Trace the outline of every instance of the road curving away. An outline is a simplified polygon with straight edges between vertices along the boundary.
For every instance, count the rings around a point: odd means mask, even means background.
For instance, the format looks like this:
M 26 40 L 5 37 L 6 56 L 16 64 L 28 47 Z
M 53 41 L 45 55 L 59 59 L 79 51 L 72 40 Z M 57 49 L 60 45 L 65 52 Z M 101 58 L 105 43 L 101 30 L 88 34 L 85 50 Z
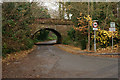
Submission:
M 3 78 L 117 78 L 118 76 L 118 60 L 117 58 L 113 58 L 97 57 L 92 56 L 78 55 L 71 54 L 56 47 L 57 46 L 49 45 L 39 45 L 41 46 L 37 46 L 36 50 L 35 50 L 29 54 L 25 57 L 19 60 L 15 61 L 14 61 L 9 65 L 3 64 L 3 75 L 2 73 Z

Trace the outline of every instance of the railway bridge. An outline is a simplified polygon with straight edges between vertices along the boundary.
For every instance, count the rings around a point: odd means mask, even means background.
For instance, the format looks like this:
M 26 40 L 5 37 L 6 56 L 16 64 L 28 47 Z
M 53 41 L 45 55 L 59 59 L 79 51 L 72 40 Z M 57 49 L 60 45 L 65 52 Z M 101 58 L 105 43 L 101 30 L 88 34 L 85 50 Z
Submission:
M 32 28 L 31 29 L 32 38 L 34 38 L 35 35 L 42 30 L 46 30 L 51 31 L 54 33 L 55 33 L 55 34 L 57 37 L 57 43 L 61 43 L 62 39 L 63 36 L 67 36 L 67 31 L 70 30 L 71 27 L 72 29 L 73 25 L 72 21 L 68 20 L 58 19 L 36 19 L 34 23 L 28 27 Z

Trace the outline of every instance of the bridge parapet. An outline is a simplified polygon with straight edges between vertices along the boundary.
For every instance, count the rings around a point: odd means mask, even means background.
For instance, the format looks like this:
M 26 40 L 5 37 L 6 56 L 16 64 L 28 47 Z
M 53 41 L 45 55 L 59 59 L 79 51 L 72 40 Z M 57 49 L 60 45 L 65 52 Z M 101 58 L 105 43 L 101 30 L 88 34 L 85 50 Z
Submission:
M 70 20 L 58 19 L 52 19 L 48 18 L 50 19 L 36 19 L 35 22 L 41 24 L 46 24 L 59 25 L 73 25 L 73 22 Z
M 50 23 L 48 24 L 49 23 L 44 23 L 44 24 L 40 22 L 39 24 L 39 21 L 37 21 L 28 27 L 32 28 L 31 29 L 31 34 L 33 34 L 39 30 L 42 29 L 46 28 L 50 28 L 55 30 L 59 32 L 62 36 L 66 36 L 67 35 L 67 31 L 71 29 L 70 28 L 74 27 L 73 26 L 72 22 L 71 24 L 65 23 L 67 24 L 63 23 L 65 24 L 54 24 Z M 47 22 L 49 19 L 46 21 Z M 54 21 L 55 21 L 55 20 L 54 19 Z M 58 21 L 58 20 L 57 19 L 57 21 Z

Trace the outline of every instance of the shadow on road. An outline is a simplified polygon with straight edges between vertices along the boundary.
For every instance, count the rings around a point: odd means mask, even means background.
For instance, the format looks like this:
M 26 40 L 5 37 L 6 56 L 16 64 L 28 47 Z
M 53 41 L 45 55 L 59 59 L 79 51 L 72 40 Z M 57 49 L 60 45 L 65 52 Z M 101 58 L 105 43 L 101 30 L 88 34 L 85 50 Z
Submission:
M 35 45 L 52 45 L 59 44 L 55 41 L 57 40 L 51 40 L 53 41 L 48 41 L 35 43 Z
M 58 43 L 42 43 L 36 44 L 35 42 L 35 45 L 47 45 L 45 46 L 50 45 L 54 45 Z

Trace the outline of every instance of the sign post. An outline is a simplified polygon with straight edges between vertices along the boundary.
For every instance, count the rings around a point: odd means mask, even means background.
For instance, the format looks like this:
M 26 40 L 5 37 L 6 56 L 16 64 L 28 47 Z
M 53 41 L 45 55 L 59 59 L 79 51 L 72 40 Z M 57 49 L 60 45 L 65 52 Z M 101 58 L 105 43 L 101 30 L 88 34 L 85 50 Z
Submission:
M 94 50 L 96 53 L 96 30 L 94 30 Z
M 99 21 L 97 20 L 92 20 L 94 21 L 93 24 L 94 36 L 94 50 L 96 53 L 96 30 L 98 30 L 97 25 L 98 27 L 98 23 L 95 21 Z
M 116 31 L 115 28 L 115 22 L 110 22 L 110 26 L 109 31 L 112 31 L 112 51 L 113 49 L 113 32 Z
M 112 32 L 112 51 L 113 49 L 113 30 Z

